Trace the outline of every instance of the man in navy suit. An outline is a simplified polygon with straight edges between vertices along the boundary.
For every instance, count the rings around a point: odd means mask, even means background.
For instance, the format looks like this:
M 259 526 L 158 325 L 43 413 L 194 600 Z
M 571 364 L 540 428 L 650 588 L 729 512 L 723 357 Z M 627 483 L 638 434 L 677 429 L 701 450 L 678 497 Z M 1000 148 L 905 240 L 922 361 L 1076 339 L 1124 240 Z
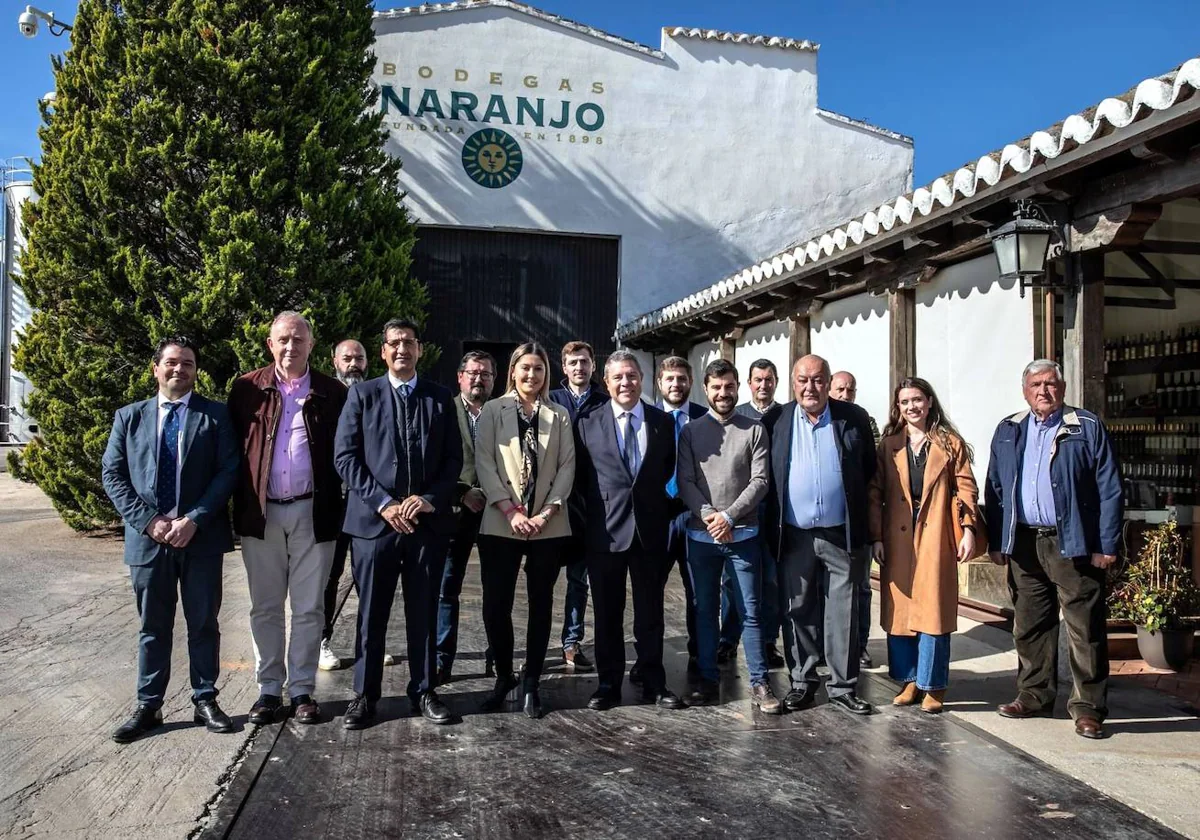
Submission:
M 381 354 L 389 373 L 352 388 L 338 425 L 335 446 L 335 465 L 348 490 L 344 531 L 352 536 L 352 571 L 359 595 L 354 682 L 355 695 L 344 716 L 345 729 L 365 728 L 375 716 L 381 689 L 385 638 L 397 584 L 402 587 L 410 674 L 407 692 L 414 708 L 435 724 L 449 723 L 453 716 L 434 692 L 438 598 L 449 541 L 456 528 L 454 507 L 463 459 L 462 439 L 450 391 L 415 374 L 422 347 L 416 323 L 395 318 L 384 325 Z
M 580 419 L 576 428 L 576 485 L 586 508 L 585 542 L 595 610 L 596 650 L 599 686 L 587 706 L 602 712 L 620 703 L 625 662 L 624 623 L 626 579 L 631 581 L 634 603 L 634 636 L 642 677 L 643 699 L 668 709 L 683 709 L 683 702 L 666 687 L 663 659 L 663 582 L 667 537 L 664 523 L 669 519 L 669 500 L 666 489 L 675 468 L 675 442 L 671 418 L 641 401 L 642 371 L 635 355 L 618 349 L 606 361 L 604 379 L 612 400 Z
M 685 612 L 687 633 L 688 667 L 689 676 L 698 676 L 695 612 L 691 579 L 687 564 L 687 540 L 686 525 L 689 515 L 686 507 L 679 497 L 674 473 L 668 483 L 668 494 L 671 498 L 667 548 L 662 582 L 665 589 L 672 568 L 678 566 L 685 591 Z M 666 413 L 672 422 L 676 444 L 683 429 L 691 420 L 706 416 L 708 409 L 690 401 L 692 382 L 692 367 L 684 357 L 668 356 L 659 363 L 657 374 L 657 385 L 661 398 L 657 407 Z M 630 681 L 640 685 L 642 676 L 640 660 L 630 671 Z
M 582 536 L 585 530 L 583 505 L 578 493 L 574 491 L 568 500 L 568 511 L 572 534 L 570 538 L 569 556 L 578 558 L 566 566 L 567 585 L 564 606 L 564 619 L 561 637 L 564 663 L 568 672 L 589 672 L 594 668 L 581 648 L 584 637 L 584 622 L 589 589 L 588 566 Z M 594 349 L 586 342 L 574 340 L 563 345 L 560 358 L 565 377 L 560 387 L 551 391 L 549 399 L 567 409 L 573 426 L 594 409 L 609 402 L 607 393 L 592 380 L 595 367 Z
M 161 339 L 153 356 L 153 372 L 160 388 L 157 397 L 118 409 L 102 463 L 103 487 L 125 523 L 125 562 L 129 567 L 140 620 L 137 702 L 135 713 L 111 735 L 119 744 L 134 741 L 162 724 L 162 706 L 169 679 L 177 592 L 186 618 L 195 721 L 220 734 L 235 731 L 232 722 L 216 703 L 219 666 L 219 609 L 222 598 L 222 554 L 234 550 L 227 504 L 236 484 L 239 461 L 237 441 L 226 406 L 193 393 L 199 359 L 197 346 L 184 336 Z

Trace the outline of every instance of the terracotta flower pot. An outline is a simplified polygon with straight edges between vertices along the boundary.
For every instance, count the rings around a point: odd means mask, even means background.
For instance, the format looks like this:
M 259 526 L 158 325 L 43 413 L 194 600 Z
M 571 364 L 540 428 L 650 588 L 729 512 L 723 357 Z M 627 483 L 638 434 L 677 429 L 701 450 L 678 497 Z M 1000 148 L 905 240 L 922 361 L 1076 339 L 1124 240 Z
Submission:
M 1193 652 L 1195 633 L 1195 627 L 1176 630 L 1162 630 L 1154 634 L 1140 625 L 1137 629 L 1138 650 L 1145 663 L 1156 669 L 1175 671 L 1181 670 L 1187 663 Z

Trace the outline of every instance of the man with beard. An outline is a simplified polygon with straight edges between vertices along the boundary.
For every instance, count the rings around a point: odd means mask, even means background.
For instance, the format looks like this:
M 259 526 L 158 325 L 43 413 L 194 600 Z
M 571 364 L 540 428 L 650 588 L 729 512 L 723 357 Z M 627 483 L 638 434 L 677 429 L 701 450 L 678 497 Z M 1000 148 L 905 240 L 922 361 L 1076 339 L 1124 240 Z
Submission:
M 342 532 L 337 539 L 329 578 L 326 584 L 324 595 L 324 622 L 318 666 L 322 670 L 336 670 L 342 667 L 342 659 L 332 649 L 330 645 L 337 608 L 337 598 L 340 580 L 344 572 L 350 541 L 349 535 Z M 367 368 L 366 350 L 361 343 L 352 339 L 346 339 L 337 344 L 333 351 L 332 359 L 336 377 L 347 389 L 364 380 Z M 394 665 L 394 657 L 390 654 L 384 654 L 384 665 Z
M 687 568 L 687 527 L 688 513 L 685 505 L 679 498 L 676 475 L 668 483 L 667 491 L 672 500 L 669 509 L 671 516 L 668 526 L 668 540 L 665 571 L 662 577 L 664 590 L 673 567 L 678 566 L 685 592 L 685 610 L 687 634 L 688 664 L 687 669 L 690 676 L 698 675 L 695 615 L 691 577 Z M 691 421 L 706 416 L 707 408 L 689 401 L 692 384 L 692 367 L 684 357 L 668 356 L 659 363 L 656 382 L 660 397 L 657 407 L 666 412 L 672 421 L 677 445 L 681 432 Z M 634 665 L 629 674 L 630 682 L 636 685 L 642 685 L 640 662 Z
M 242 537 L 242 551 L 251 598 L 250 621 L 260 695 L 250 710 L 248 721 L 256 725 L 272 723 L 286 714 L 281 697 L 286 683 L 296 722 L 313 725 L 321 720 L 321 710 L 313 696 L 324 622 L 323 596 L 344 511 L 342 482 L 334 468 L 334 431 L 348 392 L 344 384 L 309 367 L 309 357 L 315 341 L 311 326 L 301 314 L 285 310 L 272 321 L 267 342 L 274 363 L 239 377 L 232 386 L 228 405 L 244 451 L 239 487 L 233 503 L 235 528 Z M 290 639 L 287 635 L 285 601 L 291 606 Z
M 457 652 L 459 613 L 459 600 L 469 558 L 477 540 L 486 498 L 479 485 L 475 467 L 475 445 L 478 419 L 485 403 L 492 393 L 496 369 L 495 359 L 489 354 L 481 351 L 468 351 L 458 366 L 458 394 L 453 400 L 462 441 L 463 463 L 457 486 L 456 528 L 451 540 L 440 587 L 437 627 L 437 685 L 451 682 L 453 665 Z
M 343 529 L 352 535 L 352 571 L 359 593 L 354 695 L 343 717 L 344 728 L 353 730 L 371 726 L 382 691 L 384 645 L 397 586 L 402 589 L 410 678 L 406 689 L 413 709 L 435 724 L 449 724 L 454 717 L 434 691 L 438 595 L 449 541 L 455 526 L 453 506 L 463 462 L 462 442 L 451 392 L 415 372 L 422 351 L 418 325 L 406 319 L 392 319 L 383 326 L 381 354 L 388 373 L 352 387 L 337 425 L 334 463 L 349 492 Z
M 125 523 L 124 555 L 136 600 L 140 629 L 137 669 L 137 709 L 111 736 L 116 743 L 126 744 L 163 725 L 162 708 L 170 674 L 172 642 L 177 603 L 181 601 L 186 622 L 194 721 L 219 734 L 236 731 L 231 719 L 218 707 L 216 683 L 220 664 L 218 615 L 221 601 L 223 555 L 234 548 L 226 504 L 236 484 L 239 459 L 236 437 L 226 406 L 193 393 L 199 359 L 197 345 L 185 336 L 164 337 L 155 348 L 152 371 L 159 388 L 156 397 L 118 409 L 102 463 L 103 487 Z
M 568 672 L 588 672 L 594 669 L 581 647 L 584 637 L 584 622 L 589 590 L 588 566 L 582 536 L 586 529 L 583 506 L 578 492 L 572 492 L 568 502 L 569 521 L 571 526 L 570 556 L 578 558 L 566 565 L 567 586 L 564 607 L 564 620 L 561 638 L 564 663 Z M 560 387 L 550 392 L 550 400 L 566 408 L 573 426 L 598 406 L 604 405 L 609 401 L 605 391 L 593 382 L 595 363 L 593 348 L 587 342 L 575 340 L 567 343 L 562 348 L 560 359 L 565 376 Z
M 763 552 L 762 599 L 762 636 L 768 665 L 772 668 L 782 668 L 786 662 L 776 646 L 781 626 L 777 566 L 764 532 L 760 530 L 760 542 Z M 752 399 L 737 406 L 737 414 L 762 422 L 767 432 L 769 443 L 781 406 L 775 399 L 778 377 L 776 365 L 768 359 L 757 359 L 751 365 L 747 376 Z M 717 662 L 722 664 L 734 658 L 741 638 L 742 626 L 733 602 L 733 580 L 726 574 L 722 582 L 721 633 L 717 651 Z M 765 520 L 765 499 L 760 505 L 759 513 L 760 523 Z
M 761 423 L 736 413 L 737 371 L 730 362 L 720 358 L 706 366 L 703 387 L 712 411 L 688 424 L 680 434 L 677 476 L 679 495 L 689 509 L 687 559 L 695 593 L 700 681 L 689 699 L 696 704 L 717 703 L 719 692 L 716 653 L 719 631 L 721 575 L 726 573 L 733 581 L 734 606 L 743 625 L 746 660 L 750 676 L 752 703 L 766 714 L 779 714 L 783 707 L 771 689 L 760 626 L 760 606 L 763 557 L 759 540 L 759 505 L 767 495 L 769 448 L 766 430 Z

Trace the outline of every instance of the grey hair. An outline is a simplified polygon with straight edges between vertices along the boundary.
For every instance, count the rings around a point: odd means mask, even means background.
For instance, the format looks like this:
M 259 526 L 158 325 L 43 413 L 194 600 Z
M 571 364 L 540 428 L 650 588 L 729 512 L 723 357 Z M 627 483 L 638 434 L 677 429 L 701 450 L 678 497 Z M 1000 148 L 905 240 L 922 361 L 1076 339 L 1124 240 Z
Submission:
M 1054 371 L 1059 382 L 1064 384 L 1065 380 L 1062 368 L 1056 361 L 1049 359 L 1039 359 L 1031 362 L 1024 368 L 1021 380 L 1023 388 L 1029 376 L 1035 374 L 1050 370 Z
M 275 326 L 284 321 L 297 321 L 303 323 L 310 335 L 313 336 L 314 332 L 311 323 L 302 315 L 298 312 L 290 310 L 284 310 L 276 315 L 270 326 L 270 330 L 273 330 Z
M 644 372 L 640 363 L 637 357 L 633 352 L 623 349 L 617 349 L 612 352 L 605 361 L 604 372 L 606 377 L 611 365 L 622 363 L 632 363 L 638 370 L 639 376 L 644 377 Z

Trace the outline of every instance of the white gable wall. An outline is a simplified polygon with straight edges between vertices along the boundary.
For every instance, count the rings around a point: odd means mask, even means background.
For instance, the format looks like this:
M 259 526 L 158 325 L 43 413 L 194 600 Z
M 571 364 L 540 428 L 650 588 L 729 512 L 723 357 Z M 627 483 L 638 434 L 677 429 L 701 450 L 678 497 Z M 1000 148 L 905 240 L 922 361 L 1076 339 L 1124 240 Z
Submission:
M 390 105 L 388 149 L 403 160 L 402 184 L 417 220 L 424 223 L 617 235 L 621 237 L 621 321 L 680 298 L 771 253 L 911 188 L 912 146 L 908 141 L 831 117 L 817 109 L 816 52 L 663 36 L 662 58 L 567 29 L 506 8 L 482 7 L 457 11 L 376 19 L 376 83 L 409 90 L 410 116 L 403 117 Z M 516 96 L 546 99 L 546 113 L 559 113 L 562 100 L 602 107 L 605 122 L 597 131 L 506 125 L 496 116 L 488 123 L 414 115 L 423 90 L 435 89 L 446 112 L 451 91 L 468 92 L 479 99 L 478 119 L 491 94 L 501 94 L 515 123 Z M 499 190 L 482 187 L 466 176 L 461 158 L 464 142 L 475 130 L 500 127 L 518 140 L 525 160 L 519 178 Z M 559 91 L 566 78 L 572 89 Z

